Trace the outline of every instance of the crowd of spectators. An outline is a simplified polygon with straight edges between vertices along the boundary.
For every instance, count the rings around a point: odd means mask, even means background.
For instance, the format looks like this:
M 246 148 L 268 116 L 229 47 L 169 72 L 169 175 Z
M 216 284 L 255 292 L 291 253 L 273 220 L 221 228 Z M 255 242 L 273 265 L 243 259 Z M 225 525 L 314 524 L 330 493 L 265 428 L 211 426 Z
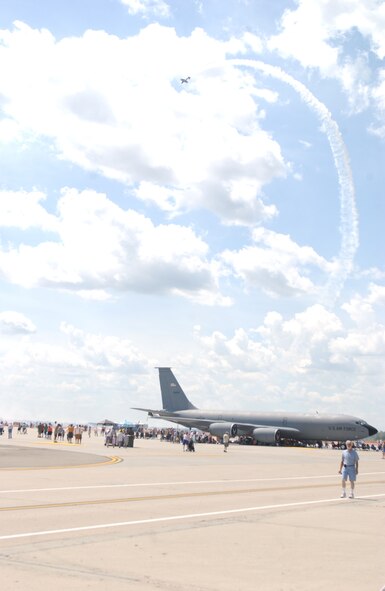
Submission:
M 195 451 L 195 443 L 217 444 L 222 443 L 221 438 L 217 437 L 205 432 L 177 427 L 159 428 L 138 424 L 131 427 L 116 425 L 118 424 L 104 425 L 96 424 L 86 425 L 71 423 L 66 425 L 58 422 L 38 422 L 34 423 L 22 421 L 16 422 L 0 420 L 0 436 L 7 432 L 8 438 L 12 438 L 13 432 L 17 430 L 17 434 L 26 434 L 29 429 L 36 428 L 38 438 L 43 438 L 57 442 L 65 441 L 72 443 L 80 444 L 84 435 L 97 437 L 102 436 L 106 445 L 122 445 L 125 436 L 129 435 L 134 439 L 157 439 L 163 442 L 176 443 L 182 444 L 185 451 Z M 379 440 L 375 441 L 358 441 L 353 443 L 357 449 L 365 451 L 382 451 L 385 460 L 385 441 Z M 329 449 L 342 449 L 345 443 L 336 441 L 330 442 L 316 442 L 312 444 L 304 444 Z M 256 444 L 252 437 L 242 436 L 230 439 L 232 444 Z M 285 441 L 284 445 L 299 445 L 299 443 Z
M 182 443 L 184 435 L 189 434 L 191 439 L 191 434 L 194 433 L 194 441 L 197 443 L 204 443 L 215 444 L 219 442 L 217 437 L 211 435 L 211 434 L 193 430 L 192 431 L 184 429 L 174 428 L 147 428 L 139 426 L 135 432 L 135 437 L 138 439 L 160 439 L 158 440 L 174 443 Z

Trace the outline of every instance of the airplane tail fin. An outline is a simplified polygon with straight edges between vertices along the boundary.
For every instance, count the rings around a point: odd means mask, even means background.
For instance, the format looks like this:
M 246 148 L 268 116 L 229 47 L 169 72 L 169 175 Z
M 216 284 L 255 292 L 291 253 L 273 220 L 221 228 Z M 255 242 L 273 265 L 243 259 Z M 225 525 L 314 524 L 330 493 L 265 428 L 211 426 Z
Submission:
M 163 409 L 172 412 L 183 410 L 194 409 L 196 408 L 188 399 L 186 395 L 176 379 L 171 369 L 166 367 L 164 368 L 157 368 L 159 372 L 159 377 L 162 399 Z

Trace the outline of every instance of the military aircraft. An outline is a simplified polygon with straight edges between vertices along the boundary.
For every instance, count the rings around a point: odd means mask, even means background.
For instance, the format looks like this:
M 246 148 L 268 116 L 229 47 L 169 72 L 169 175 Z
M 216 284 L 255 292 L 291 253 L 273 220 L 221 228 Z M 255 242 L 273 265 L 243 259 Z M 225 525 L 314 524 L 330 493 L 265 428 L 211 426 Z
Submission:
M 276 444 L 285 439 L 304 442 L 331 441 L 339 441 L 364 439 L 377 433 L 377 429 L 358 417 L 342 414 L 298 413 L 241 411 L 237 410 L 205 410 L 196 408 L 189 400 L 169 367 L 158 367 L 163 408 L 159 410 L 140 408 L 134 409 L 146 412 L 153 418 L 161 419 L 182 425 L 188 428 L 196 428 L 220 437 L 227 433 L 232 437 L 239 435 L 252 437 L 256 442 Z
M 185 83 L 187 84 L 190 79 L 190 76 L 189 76 L 185 78 L 181 78 L 181 80 L 180 78 L 181 84 Z

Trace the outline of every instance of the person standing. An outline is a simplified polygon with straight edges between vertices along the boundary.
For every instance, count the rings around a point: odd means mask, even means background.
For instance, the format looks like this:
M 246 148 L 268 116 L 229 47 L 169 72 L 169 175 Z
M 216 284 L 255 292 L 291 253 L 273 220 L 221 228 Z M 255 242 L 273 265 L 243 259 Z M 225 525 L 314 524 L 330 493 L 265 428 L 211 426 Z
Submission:
M 74 434 L 74 426 L 75 425 L 71 424 L 67 427 L 67 441 L 72 444 L 72 442 Z
M 192 430 L 189 435 L 188 451 L 193 452 L 195 452 L 195 434 Z
M 81 444 L 82 440 L 82 428 L 80 425 L 76 425 L 74 428 L 75 444 Z
M 353 444 L 349 439 L 346 443 L 346 449 L 342 453 L 341 464 L 340 462 L 339 472 L 342 476 L 342 489 L 341 498 L 346 498 L 346 482 L 349 477 L 351 490 L 348 498 L 354 498 L 354 493 L 355 483 L 358 472 L 358 467 L 359 457 L 357 451 L 353 448 Z
M 188 451 L 188 448 L 189 440 L 187 432 L 184 432 L 183 435 L 182 439 L 183 451 Z
M 226 431 L 223 436 L 224 453 L 225 451 L 226 453 L 229 445 L 229 435 Z

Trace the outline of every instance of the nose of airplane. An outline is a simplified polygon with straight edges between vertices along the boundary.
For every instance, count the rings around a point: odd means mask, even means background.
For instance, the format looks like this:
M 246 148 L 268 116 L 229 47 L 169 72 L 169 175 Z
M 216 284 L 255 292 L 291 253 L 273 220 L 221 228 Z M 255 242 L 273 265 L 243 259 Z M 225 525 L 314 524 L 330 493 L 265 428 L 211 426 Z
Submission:
M 368 424 L 366 426 L 368 430 L 369 434 L 369 436 L 372 436 L 378 433 L 378 430 L 372 426 Z

